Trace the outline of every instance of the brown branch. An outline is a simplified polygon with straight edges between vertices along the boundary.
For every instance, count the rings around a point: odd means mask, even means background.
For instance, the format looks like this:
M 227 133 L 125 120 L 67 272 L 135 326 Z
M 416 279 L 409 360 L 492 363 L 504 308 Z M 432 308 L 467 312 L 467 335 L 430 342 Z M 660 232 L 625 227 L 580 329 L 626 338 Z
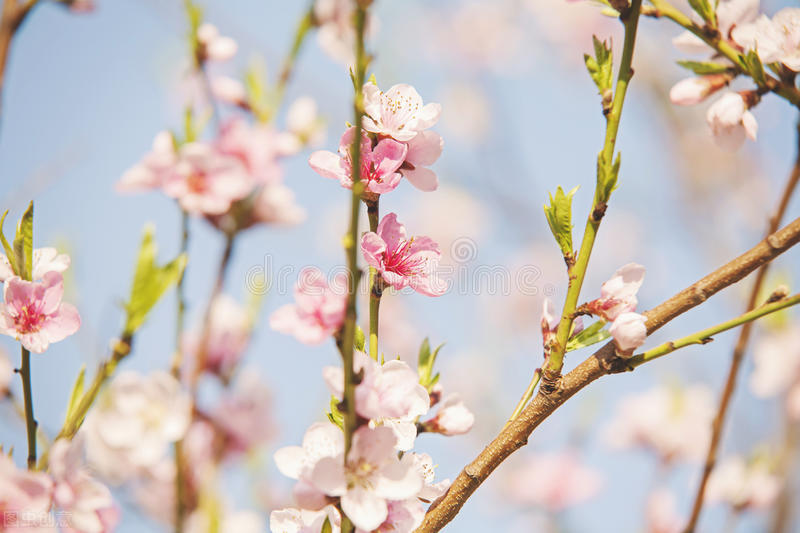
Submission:
M 5 73 L 10 50 L 11 43 L 16 32 L 22 24 L 30 11 L 36 4 L 38 0 L 27 0 L 20 2 L 20 0 L 4 0 L 0 17 L 0 111 L 2 108 L 2 97 L 4 85 Z
M 709 477 L 715 466 L 722 438 L 725 420 L 736 385 L 741 366 L 749 341 L 753 323 L 749 322 L 742 326 L 732 356 L 725 384 L 720 396 L 717 412 L 712 423 L 711 437 L 700 480 L 693 503 L 691 514 L 684 533 L 693 533 L 697 526 L 704 501 L 705 491 Z M 797 158 L 784 189 L 778 205 L 769 220 L 767 235 L 775 232 L 784 216 L 790 200 L 800 180 L 800 121 L 797 136 Z M 747 311 L 756 308 L 770 263 L 765 263 L 757 272 L 748 300 Z
M 430 507 L 421 526 L 417 529 L 418 533 L 439 531 L 453 519 L 474 491 L 501 463 L 515 451 L 526 444 L 529 436 L 549 415 L 576 393 L 593 381 L 605 375 L 629 370 L 625 359 L 616 356 L 612 343 L 608 343 L 557 382 L 554 390 L 546 395 L 541 391 L 514 421 L 503 429 L 500 433 L 457 477 L 446 494 Z M 656 307 L 646 312 L 649 335 L 673 319 L 700 304 L 719 291 L 739 281 L 749 274 L 800 242 L 800 217 L 779 231 L 773 233 L 751 249 L 675 295 Z

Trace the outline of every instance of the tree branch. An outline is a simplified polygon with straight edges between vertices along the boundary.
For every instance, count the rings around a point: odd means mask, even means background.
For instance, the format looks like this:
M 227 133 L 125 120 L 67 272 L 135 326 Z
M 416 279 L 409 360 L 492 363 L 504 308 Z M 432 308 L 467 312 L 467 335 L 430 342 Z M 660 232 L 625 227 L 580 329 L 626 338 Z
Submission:
M 418 533 L 439 531 L 452 520 L 481 483 L 508 457 L 515 451 L 526 444 L 529 436 L 547 417 L 576 393 L 595 380 L 605 375 L 628 371 L 627 360 L 616 356 L 613 342 L 609 342 L 561 379 L 558 388 L 545 394 L 541 389 L 537 395 L 515 420 L 504 429 L 456 478 L 447 493 L 430 507 L 421 526 L 417 529 Z M 699 305 L 721 290 L 739 281 L 752 272 L 800 242 L 800 217 L 780 230 L 771 234 L 754 247 L 678 293 L 658 306 L 646 312 L 648 335 L 652 333 L 676 317 Z

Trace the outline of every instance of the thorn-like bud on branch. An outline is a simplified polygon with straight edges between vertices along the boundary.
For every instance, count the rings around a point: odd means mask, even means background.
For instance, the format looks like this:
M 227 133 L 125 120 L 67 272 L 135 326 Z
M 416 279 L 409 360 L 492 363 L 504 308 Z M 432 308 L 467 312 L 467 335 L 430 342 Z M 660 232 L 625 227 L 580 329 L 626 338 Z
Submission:
M 789 296 L 789 288 L 785 285 L 780 285 L 773 291 L 767 299 L 766 304 L 777 302 L 783 300 Z

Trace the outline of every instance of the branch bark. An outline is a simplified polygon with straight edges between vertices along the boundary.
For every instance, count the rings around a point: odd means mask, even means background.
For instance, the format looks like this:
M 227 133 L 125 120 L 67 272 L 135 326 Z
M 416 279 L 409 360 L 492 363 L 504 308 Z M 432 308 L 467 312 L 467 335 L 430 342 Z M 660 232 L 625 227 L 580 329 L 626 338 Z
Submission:
M 10 51 L 11 43 L 16 32 L 22 24 L 31 10 L 36 4 L 38 0 L 26 0 L 21 2 L 18 0 L 4 0 L 0 17 L 0 116 L 2 116 L 2 99 L 5 77 L 5 72 Z
M 439 531 L 456 516 L 467 500 L 498 466 L 515 451 L 526 444 L 531 433 L 554 411 L 580 390 L 602 376 L 630 370 L 625 359 L 616 356 L 613 343 L 607 343 L 573 370 L 561 378 L 552 392 L 540 392 L 514 421 L 503 429 L 500 433 L 456 478 L 447 493 L 430 507 L 417 533 L 429 533 Z M 673 319 L 702 303 L 721 290 L 735 283 L 800 242 L 800 217 L 780 230 L 771 234 L 754 247 L 645 313 L 649 335 Z

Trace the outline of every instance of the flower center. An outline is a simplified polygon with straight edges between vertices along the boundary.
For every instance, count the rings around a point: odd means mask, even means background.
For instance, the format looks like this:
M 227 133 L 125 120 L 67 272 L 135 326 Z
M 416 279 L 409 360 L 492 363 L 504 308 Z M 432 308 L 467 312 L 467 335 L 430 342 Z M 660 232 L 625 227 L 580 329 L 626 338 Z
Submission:
M 417 257 L 410 252 L 414 239 L 413 237 L 407 241 L 401 239 L 394 249 L 390 249 L 385 253 L 384 264 L 386 269 L 403 276 L 413 276 L 421 274 L 428 259 L 424 257 Z
M 14 319 L 16 332 L 24 334 L 31 333 L 38 331 L 47 317 L 36 308 L 29 305 L 25 305 L 19 310 L 19 314 Z

